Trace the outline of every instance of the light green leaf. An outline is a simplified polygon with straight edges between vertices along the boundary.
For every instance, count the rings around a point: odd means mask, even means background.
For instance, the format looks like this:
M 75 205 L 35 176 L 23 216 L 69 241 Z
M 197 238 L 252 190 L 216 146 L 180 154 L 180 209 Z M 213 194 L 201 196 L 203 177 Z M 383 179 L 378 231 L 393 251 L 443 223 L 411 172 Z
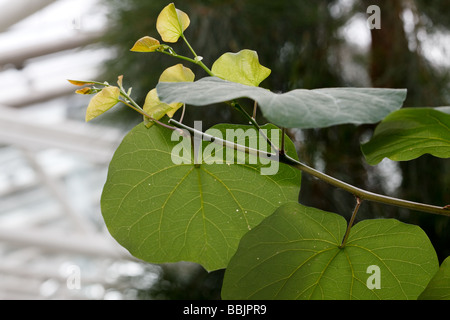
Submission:
M 159 99 L 157 93 L 157 89 L 152 89 L 147 95 L 144 103 L 143 110 L 155 120 L 159 120 L 166 114 L 171 118 L 179 108 L 183 107 L 183 103 L 179 103 L 177 102 L 169 104 L 162 103 Z M 177 64 L 177 65 L 167 68 L 161 75 L 159 79 L 160 82 L 190 82 L 194 81 L 195 76 L 193 72 L 189 68 L 185 67 L 181 64 Z M 147 127 L 150 127 L 154 123 L 144 116 L 144 121 Z
M 119 102 L 120 90 L 118 87 L 113 86 L 109 86 L 104 88 L 92 98 L 87 108 L 85 120 L 87 122 L 102 114 L 111 108 Z
M 282 94 L 277 94 L 263 88 L 245 85 L 228 81 L 215 77 L 207 77 L 191 83 L 159 83 L 157 89 L 160 100 L 166 103 L 179 102 L 200 106 L 233 100 L 246 97 L 258 102 L 264 116 L 271 122 L 279 126 L 289 128 L 318 128 L 347 123 L 357 124 L 368 123 L 375 123 L 383 119 L 390 113 L 400 108 L 406 96 L 406 90 L 400 89 L 354 88 L 329 88 L 310 90 L 298 89 Z
M 195 76 L 191 69 L 185 67 L 181 64 L 178 64 L 173 66 L 166 69 L 161 75 L 159 79 L 159 82 L 190 82 L 194 81 Z
M 193 261 L 201 264 L 208 270 L 225 268 L 235 251 L 242 236 L 272 212 L 281 204 L 297 201 L 301 178 L 300 171 L 274 161 L 264 163 L 262 158 L 258 163 L 252 164 L 247 156 L 241 164 L 234 161 L 223 163 L 230 154 L 230 150 L 204 141 L 202 159 L 199 165 L 194 165 L 190 139 L 186 138 L 182 139 L 177 132 L 155 125 L 148 129 L 141 123 L 133 129 L 124 139 L 116 151 L 109 168 L 107 180 L 103 190 L 101 202 L 102 213 L 106 224 L 112 236 L 135 256 L 148 262 L 157 263 L 184 261 Z M 249 135 L 254 128 L 250 126 L 221 125 L 210 128 L 207 132 L 225 138 L 228 132 L 231 141 L 231 133 L 235 133 L 237 142 L 250 146 L 257 141 L 261 143 L 259 147 L 267 147 L 267 143 L 256 135 Z M 267 125 L 268 134 L 277 145 L 276 134 L 280 135 L 280 130 L 272 125 Z M 287 151 L 292 157 L 296 157 L 295 147 L 291 141 L 287 139 Z M 261 175 L 262 169 L 277 168 L 274 175 Z M 231 151 L 231 159 L 233 155 L 237 151 Z
M 431 280 L 429 284 L 419 297 L 419 300 L 450 300 L 450 257 L 447 257 L 443 262 L 439 270 Z
M 187 14 L 180 10 L 175 8 L 175 4 L 171 3 L 162 10 L 157 19 L 156 27 L 158 32 L 161 36 L 163 41 L 173 43 L 177 42 L 179 38 L 183 35 L 184 30 L 186 30 L 190 23 L 190 20 Z
M 450 115 L 443 112 L 446 108 L 405 108 L 397 111 L 391 114 L 382 121 L 377 127 L 371 140 L 367 143 L 362 145 L 361 149 L 368 163 L 372 165 L 376 165 L 386 157 L 395 161 L 408 161 L 419 157 L 427 153 L 440 158 L 450 158 Z
M 222 299 L 270 299 L 353 300 L 416 299 L 426 286 L 438 269 L 438 260 L 432 244 L 424 232 L 418 227 L 390 219 L 365 220 L 353 226 L 344 248 L 339 248 L 346 229 L 346 221 L 342 216 L 297 204 L 287 204 L 282 206 L 243 237 L 236 253 L 231 260 L 225 274 L 222 293 Z
M 152 37 L 146 36 L 145 36 L 136 41 L 134 45 L 130 50 L 130 51 L 137 52 L 154 52 L 160 48 L 162 46 L 158 40 Z
M 144 103 L 143 110 L 150 116 L 155 120 L 159 120 L 165 116 L 163 115 L 169 114 L 171 118 L 175 112 L 184 104 L 178 103 L 167 104 L 160 102 L 157 94 L 156 89 L 152 89 L 147 95 Z M 155 123 L 146 117 L 144 117 L 144 121 L 147 127 L 149 127 Z
M 230 81 L 252 86 L 260 86 L 258 85 L 271 74 L 271 70 L 263 66 L 259 62 L 258 55 L 256 51 L 249 50 L 245 49 L 237 53 L 225 53 L 214 63 L 211 70 L 213 74 L 220 78 Z

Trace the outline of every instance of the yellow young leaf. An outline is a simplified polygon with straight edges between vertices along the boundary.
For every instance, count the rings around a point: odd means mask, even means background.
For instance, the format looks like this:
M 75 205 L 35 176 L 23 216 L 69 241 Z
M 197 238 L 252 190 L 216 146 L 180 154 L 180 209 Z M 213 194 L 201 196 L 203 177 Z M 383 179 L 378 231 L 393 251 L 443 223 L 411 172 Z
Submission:
M 157 19 L 156 27 L 158 32 L 161 36 L 163 41 L 173 43 L 177 42 L 179 38 L 187 28 L 190 24 L 190 20 L 187 14 L 180 10 L 175 8 L 175 4 L 171 3 L 162 10 Z
M 120 90 L 118 87 L 110 86 L 103 89 L 92 98 L 88 106 L 86 113 L 86 122 L 87 122 L 102 114 L 111 108 L 119 102 Z
M 159 79 L 159 82 L 190 82 L 194 81 L 195 76 L 193 72 L 189 68 L 185 67 L 181 64 L 177 64 L 177 65 L 167 68 L 161 75 Z
M 134 45 L 130 50 L 130 51 L 137 52 L 153 52 L 157 50 L 161 46 L 159 41 L 157 39 L 147 36 L 145 36 L 136 41 Z

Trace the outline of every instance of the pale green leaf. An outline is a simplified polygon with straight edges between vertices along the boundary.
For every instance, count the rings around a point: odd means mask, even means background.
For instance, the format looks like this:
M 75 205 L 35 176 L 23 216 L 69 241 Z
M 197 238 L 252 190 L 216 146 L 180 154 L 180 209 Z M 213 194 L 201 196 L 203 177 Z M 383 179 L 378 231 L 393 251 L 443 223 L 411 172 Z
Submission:
M 406 90 L 400 89 L 360 88 L 327 88 L 310 90 L 298 89 L 282 94 L 278 94 L 259 87 L 250 86 L 228 81 L 215 77 L 207 77 L 191 83 L 186 82 L 180 83 L 159 83 L 157 87 L 159 97 L 164 103 L 179 102 L 200 106 L 235 100 L 239 98 L 248 98 L 257 101 L 265 118 L 279 126 L 289 128 L 295 127 L 300 128 L 316 128 L 348 123 L 356 124 L 375 123 L 383 119 L 390 113 L 400 108 L 406 96 Z
M 280 204 L 297 201 L 301 178 L 300 171 L 274 161 L 251 163 L 249 157 L 238 163 L 237 152 L 208 142 L 203 142 L 202 158 L 198 166 L 194 164 L 190 138 L 180 138 L 178 133 L 156 125 L 147 129 L 142 123 L 128 133 L 116 151 L 109 168 L 107 180 L 103 190 L 101 202 L 102 213 L 106 224 L 113 237 L 136 257 L 152 263 L 161 263 L 183 261 L 193 261 L 201 264 L 208 270 L 225 268 L 235 251 L 242 236 L 275 210 Z M 208 130 L 208 133 L 225 138 L 227 133 L 229 139 L 250 146 L 255 142 L 269 150 L 266 141 L 257 135 L 249 136 L 252 126 L 219 125 Z M 279 146 L 280 130 L 271 124 L 263 127 L 275 143 Z M 286 136 L 288 154 L 296 158 L 295 146 Z M 272 174 L 261 175 L 262 169 L 278 169 Z M 232 138 L 230 133 L 235 133 L 236 137 Z
M 261 65 L 258 58 L 257 52 L 255 51 L 245 49 L 237 53 L 225 53 L 216 61 L 214 63 L 211 70 L 214 75 L 220 78 L 230 81 L 252 86 L 259 86 L 259 84 L 271 74 L 271 70 Z
M 431 280 L 426 288 L 419 297 L 419 300 L 450 300 L 450 257 L 447 257 L 441 265 L 439 270 Z
M 444 158 L 450 158 L 450 114 L 443 113 L 448 109 L 444 108 L 408 108 L 399 110 L 391 114 L 382 121 L 376 128 L 373 136 L 371 140 L 360 147 L 368 163 L 372 165 L 376 165 L 385 158 L 388 158 L 395 161 L 406 161 L 414 159 L 426 154 L 430 154 L 437 157 Z
M 184 104 L 178 103 L 166 104 L 161 102 L 158 97 L 156 89 L 152 89 L 147 95 L 144 104 L 143 109 L 148 115 L 152 117 L 153 120 L 159 120 L 167 114 L 172 117 L 175 112 Z M 144 121 L 147 127 L 153 126 L 153 122 L 146 117 L 145 116 Z
M 177 64 L 164 70 L 159 79 L 159 82 L 190 82 L 194 81 L 195 76 L 191 69 L 185 67 L 181 64 Z
M 159 120 L 166 114 L 171 118 L 179 108 L 183 107 L 183 103 L 176 102 L 168 104 L 163 103 L 159 100 L 156 89 L 152 89 L 147 95 L 144 103 L 143 110 L 155 120 Z M 164 70 L 159 79 L 160 82 L 190 82 L 194 81 L 195 76 L 193 72 L 189 68 L 185 67 L 181 64 L 177 64 Z M 149 127 L 154 123 L 147 118 L 144 118 L 144 121 L 147 127 Z
M 87 122 L 93 119 L 102 114 L 111 108 L 119 102 L 120 90 L 118 87 L 113 86 L 109 86 L 104 88 L 92 98 L 89 104 L 86 112 L 86 116 L 85 120 Z
M 156 27 L 159 34 L 160 34 L 163 41 L 173 43 L 177 42 L 179 38 L 183 35 L 184 30 L 189 26 L 190 20 L 187 14 L 180 10 L 175 8 L 175 4 L 171 3 L 162 10 L 157 19 Z
M 426 286 L 438 269 L 437 255 L 430 241 L 421 228 L 390 219 L 363 220 L 352 228 L 345 247 L 339 248 L 346 230 L 346 221 L 342 216 L 297 204 L 285 204 L 243 237 L 236 253 L 231 260 L 225 273 L 222 294 L 222 299 L 241 299 L 330 300 L 391 300 L 416 299 Z

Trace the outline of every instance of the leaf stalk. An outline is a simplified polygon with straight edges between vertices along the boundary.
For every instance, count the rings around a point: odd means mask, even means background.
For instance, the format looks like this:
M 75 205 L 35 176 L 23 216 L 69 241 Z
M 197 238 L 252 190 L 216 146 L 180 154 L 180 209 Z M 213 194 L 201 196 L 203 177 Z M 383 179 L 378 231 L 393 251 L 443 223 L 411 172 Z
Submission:
M 340 248 L 346 247 L 345 246 L 351 229 L 354 223 L 355 218 L 358 211 L 362 203 L 362 200 L 358 197 L 356 197 L 356 205 L 353 212 L 350 220 L 348 224 L 347 229 L 341 244 L 339 247 Z

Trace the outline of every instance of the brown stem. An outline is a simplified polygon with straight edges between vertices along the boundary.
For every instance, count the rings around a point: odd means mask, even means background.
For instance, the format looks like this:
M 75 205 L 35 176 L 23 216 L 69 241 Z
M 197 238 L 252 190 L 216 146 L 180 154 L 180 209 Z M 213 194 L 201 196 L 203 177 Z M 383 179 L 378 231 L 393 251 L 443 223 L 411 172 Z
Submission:
M 339 247 L 339 248 L 343 248 L 344 247 L 346 243 L 355 219 L 357 213 L 362 203 L 362 200 L 358 197 L 356 197 L 356 205 L 350 220 L 345 234 L 341 244 Z

